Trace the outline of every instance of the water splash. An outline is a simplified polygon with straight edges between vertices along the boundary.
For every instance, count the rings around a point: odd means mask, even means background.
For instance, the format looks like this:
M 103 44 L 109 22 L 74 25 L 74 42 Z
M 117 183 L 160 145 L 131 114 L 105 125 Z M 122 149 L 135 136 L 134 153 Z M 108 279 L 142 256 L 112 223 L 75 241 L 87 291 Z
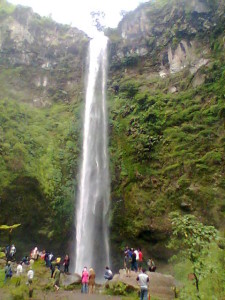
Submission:
M 76 213 L 76 249 L 75 272 L 80 274 L 84 266 L 91 267 L 95 269 L 98 278 L 102 278 L 104 272 L 105 266 L 109 264 L 108 220 L 107 214 L 109 209 L 109 176 L 107 146 L 107 121 L 106 98 L 107 62 L 107 38 L 100 34 L 91 40 L 89 51 L 89 63 L 85 110 L 83 136 L 83 153 L 81 171 L 80 177 L 79 194 Z

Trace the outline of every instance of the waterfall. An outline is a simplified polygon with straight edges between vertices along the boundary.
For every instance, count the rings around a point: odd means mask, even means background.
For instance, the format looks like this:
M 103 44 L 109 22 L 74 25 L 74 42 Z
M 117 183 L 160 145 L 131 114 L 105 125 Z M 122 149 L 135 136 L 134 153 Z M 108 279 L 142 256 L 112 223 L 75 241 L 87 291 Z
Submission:
M 108 220 L 109 198 L 109 176 L 107 146 L 107 121 L 106 98 L 107 64 L 107 38 L 99 32 L 98 36 L 90 41 L 89 52 L 89 63 L 87 83 L 83 135 L 82 163 L 81 167 L 78 200 L 76 206 L 76 241 L 75 264 L 75 272 L 80 274 L 85 266 L 94 268 L 97 278 L 102 279 L 104 274 L 105 266 L 109 264 Z

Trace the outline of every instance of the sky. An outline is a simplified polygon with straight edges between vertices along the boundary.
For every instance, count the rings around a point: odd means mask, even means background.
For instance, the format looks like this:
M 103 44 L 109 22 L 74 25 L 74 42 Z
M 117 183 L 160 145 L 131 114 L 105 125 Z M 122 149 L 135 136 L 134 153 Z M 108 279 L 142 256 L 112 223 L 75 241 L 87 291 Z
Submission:
M 53 20 L 60 23 L 67 24 L 71 25 L 85 32 L 91 36 L 93 31 L 92 26 L 92 19 L 90 13 L 93 11 L 104 11 L 105 15 L 104 21 L 106 26 L 112 28 L 116 27 L 121 19 L 120 11 L 130 11 L 135 9 L 140 3 L 147 2 L 147 0 L 62 0 L 9 0 L 10 3 L 16 4 L 20 4 L 25 6 L 32 7 L 33 11 L 43 16 L 51 16 Z

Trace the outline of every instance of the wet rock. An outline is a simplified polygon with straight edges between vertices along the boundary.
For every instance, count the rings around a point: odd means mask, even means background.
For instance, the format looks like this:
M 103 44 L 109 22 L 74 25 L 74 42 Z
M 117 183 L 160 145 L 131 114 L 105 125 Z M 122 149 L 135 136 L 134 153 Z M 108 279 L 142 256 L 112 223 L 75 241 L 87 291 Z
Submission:
M 171 92 L 169 93 L 173 93 L 172 94 L 177 92 L 178 91 L 176 87 L 174 86 L 172 87 L 171 87 L 169 91 Z
M 203 74 L 199 74 L 197 73 L 192 82 L 192 86 L 195 87 L 196 87 L 203 84 L 205 81 L 205 75 Z
M 183 209 L 185 211 L 191 211 L 192 209 L 191 204 L 190 203 L 182 202 L 180 205 L 181 209 Z

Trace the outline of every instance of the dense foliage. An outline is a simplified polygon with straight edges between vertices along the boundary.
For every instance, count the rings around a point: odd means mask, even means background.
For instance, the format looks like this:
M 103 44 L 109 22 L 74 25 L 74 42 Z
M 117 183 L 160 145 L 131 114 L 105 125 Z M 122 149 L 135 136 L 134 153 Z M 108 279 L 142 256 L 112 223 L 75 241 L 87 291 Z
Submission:
M 1 155 L 0 172 L 1 218 L 1 222 L 8 224 L 17 223 L 21 222 L 23 232 L 29 226 L 29 232 L 27 238 L 32 239 L 33 242 L 42 235 L 50 239 L 53 238 L 62 242 L 69 234 L 73 218 L 73 214 L 74 206 L 73 202 L 74 196 L 74 189 L 76 185 L 76 175 L 79 150 L 80 128 L 81 124 L 80 121 L 79 104 L 70 105 L 62 104 L 57 104 L 45 109 L 34 109 L 27 104 L 18 103 L 12 100 L 5 99 L 0 101 L 0 118 L 1 132 L 0 149 Z

